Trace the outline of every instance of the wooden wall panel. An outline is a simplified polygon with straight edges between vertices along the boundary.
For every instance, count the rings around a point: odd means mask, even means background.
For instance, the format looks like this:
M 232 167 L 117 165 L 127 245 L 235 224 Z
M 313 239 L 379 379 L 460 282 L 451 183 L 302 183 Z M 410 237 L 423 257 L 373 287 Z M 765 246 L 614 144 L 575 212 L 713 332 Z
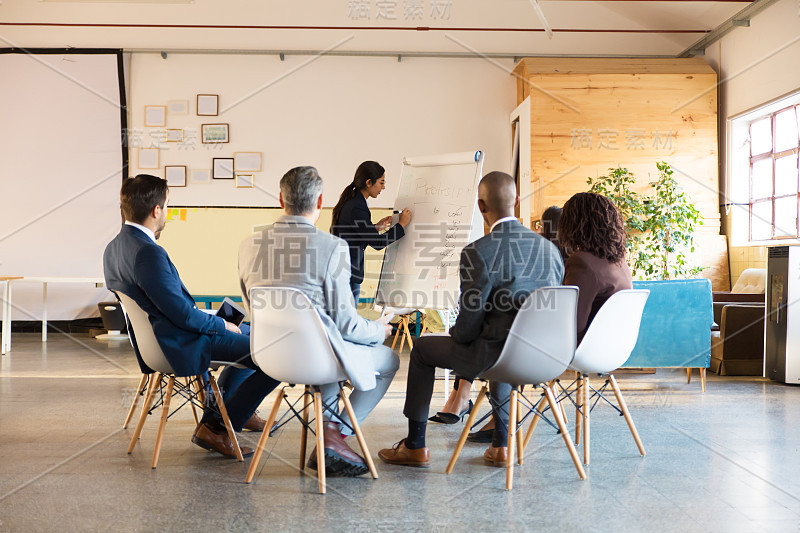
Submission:
M 551 205 L 562 205 L 573 193 L 588 190 L 587 180 L 607 173 L 610 168 L 621 166 L 630 169 L 638 178 L 638 189 L 646 191 L 648 182 L 657 176 L 656 161 L 667 161 L 673 168 L 677 180 L 703 214 L 706 223 L 700 232 L 699 241 L 716 250 L 714 257 L 703 257 L 703 264 L 715 267 L 712 278 L 720 278 L 727 269 L 727 251 L 721 251 L 718 241 L 720 224 L 718 184 L 717 74 L 700 59 L 651 59 L 639 60 L 599 59 L 561 60 L 549 58 L 523 60 L 515 71 L 524 81 L 517 86 L 523 95 L 531 94 L 531 162 L 533 195 L 532 220 L 537 220 L 544 209 Z M 714 283 L 721 286 L 727 284 L 727 276 Z

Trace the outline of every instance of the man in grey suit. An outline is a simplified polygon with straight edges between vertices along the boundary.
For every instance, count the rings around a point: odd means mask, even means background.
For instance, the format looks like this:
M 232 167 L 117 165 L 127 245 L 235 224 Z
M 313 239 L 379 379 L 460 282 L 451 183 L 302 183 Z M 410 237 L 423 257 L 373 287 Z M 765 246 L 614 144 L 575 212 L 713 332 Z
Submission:
M 467 379 L 478 376 L 497 361 L 517 312 L 529 294 L 539 287 L 561 285 L 564 269 L 559 251 L 551 242 L 525 227 L 513 215 L 519 202 L 514 179 L 506 173 L 491 172 L 480 181 L 478 205 L 484 219 L 491 229 L 488 234 L 462 249 L 460 264 L 461 291 L 459 315 L 448 336 L 427 336 L 415 342 L 411 355 L 404 412 L 409 424 L 408 436 L 393 447 L 379 451 L 379 455 L 386 463 L 422 467 L 429 467 L 429 453 L 425 443 L 426 422 L 433 389 L 435 367 L 448 368 Z M 507 424 L 508 414 L 507 409 L 494 410 L 495 428 L 492 444 L 484 455 L 488 463 L 504 467 L 507 460 Z M 508 384 L 490 383 L 492 396 L 501 405 L 507 402 L 511 390 Z
M 355 390 L 350 397 L 356 417 L 360 425 L 385 394 L 399 366 L 399 357 L 388 347 L 382 344 L 392 331 L 388 323 L 390 315 L 378 321 L 366 320 L 357 314 L 350 282 L 351 271 L 348 245 L 344 240 L 317 229 L 314 224 L 319 217 L 322 204 L 322 180 L 313 166 L 292 168 L 280 180 L 280 203 L 286 213 L 272 225 L 242 241 L 239 254 L 239 272 L 245 304 L 249 307 L 249 290 L 256 286 L 274 286 L 298 288 L 308 296 L 318 311 L 339 362 Z M 369 471 L 363 459 L 346 444 L 344 437 L 353 434 L 349 426 L 338 422 L 350 423 L 346 415 L 325 413 L 324 437 L 326 472 L 353 477 Z M 338 383 L 331 383 L 320 388 L 324 403 L 337 409 Z M 312 452 L 308 467 L 317 469 L 316 454 Z

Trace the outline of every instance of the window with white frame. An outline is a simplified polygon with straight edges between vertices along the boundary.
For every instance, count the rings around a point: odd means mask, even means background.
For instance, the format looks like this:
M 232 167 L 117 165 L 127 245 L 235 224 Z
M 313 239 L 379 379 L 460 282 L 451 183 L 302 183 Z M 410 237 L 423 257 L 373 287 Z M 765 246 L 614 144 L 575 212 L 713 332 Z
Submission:
M 750 240 L 758 241 L 789 237 L 798 237 L 798 146 L 800 139 L 798 135 L 798 116 L 800 112 L 800 106 L 794 105 L 768 115 L 749 124 L 750 148 L 750 199 L 749 203 L 750 227 Z
M 800 92 L 732 119 L 730 131 L 729 177 L 726 204 L 733 209 L 733 243 L 739 245 L 748 243 L 800 238 L 800 168 L 798 158 L 800 143 Z

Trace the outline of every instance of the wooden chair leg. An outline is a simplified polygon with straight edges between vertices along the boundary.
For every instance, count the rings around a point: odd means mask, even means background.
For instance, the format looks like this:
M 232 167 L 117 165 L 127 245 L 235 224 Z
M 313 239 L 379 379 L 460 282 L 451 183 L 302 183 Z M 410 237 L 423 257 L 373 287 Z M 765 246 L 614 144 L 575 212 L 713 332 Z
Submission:
M 378 475 L 372 458 L 367 446 L 366 441 L 363 436 L 360 426 L 356 417 L 349 398 L 345 393 L 340 382 L 340 395 L 343 401 L 347 413 L 351 423 L 352 427 L 373 479 L 378 479 Z
M 315 409 L 317 441 L 316 447 L 317 453 L 317 466 L 319 490 L 320 494 L 326 494 L 326 474 L 325 465 L 323 427 L 324 425 L 321 392 L 314 392 L 314 405 Z
M 687 379 L 687 384 L 690 384 L 691 382 L 691 368 L 686 367 Z
M 157 468 L 158 459 L 160 454 L 160 450 L 163 439 L 163 435 L 169 414 L 169 408 L 175 381 L 175 376 L 173 375 L 169 377 L 166 391 L 163 402 L 162 413 L 156 438 L 151 467 L 153 469 Z
M 277 397 L 270 412 L 264 431 L 263 431 L 253 456 L 245 478 L 245 483 L 251 483 L 254 477 L 261 456 L 269 436 L 270 429 L 273 425 L 282 400 L 285 394 L 284 390 L 280 389 Z
M 506 468 L 506 490 L 512 490 L 513 486 L 513 471 L 514 465 L 515 443 L 517 431 L 517 413 L 518 391 L 515 386 L 510 393 L 509 419 L 508 434 L 508 456 Z
M 521 423 L 521 419 L 522 417 L 519 402 L 516 410 L 517 412 L 515 428 L 516 427 L 515 437 L 516 435 L 517 461 L 518 465 L 523 465 L 524 456 L 523 435 Z M 509 462 L 513 459 L 509 454 Z
M 391 349 L 394 350 L 396 344 L 398 339 L 401 334 L 401 329 L 402 321 L 398 324 L 397 329 L 395 333 Z
M 303 423 L 301 431 L 300 465 L 299 466 L 301 472 L 305 470 L 307 447 L 307 442 L 308 430 L 307 426 L 309 417 L 310 391 L 309 386 L 306 386 L 304 391 L 303 412 Z
M 584 465 L 589 465 L 590 461 L 590 433 L 591 389 L 589 376 L 585 375 L 583 378 L 583 385 L 582 389 L 583 393 L 583 429 L 582 427 L 583 437 Z
M 700 368 L 700 372 L 701 386 L 702 393 L 705 393 L 706 389 L 706 368 Z
M 631 416 L 628 410 L 620 389 L 613 375 L 609 375 L 609 380 L 621 410 L 641 455 L 645 457 L 646 453 Z
M 236 434 L 233 429 L 217 383 L 212 373 L 209 372 L 209 381 L 223 421 L 227 431 L 230 440 L 234 448 L 237 461 L 243 462 L 243 458 Z M 269 431 L 270 426 L 265 426 L 265 431 Z
M 546 397 L 555 418 L 563 439 L 567 447 L 574 464 L 582 480 L 586 480 L 586 474 L 581 464 L 576 450 L 569 433 L 566 428 L 560 415 L 560 410 L 556 409 L 556 404 L 552 389 L 546 386 L 545 391 Z
M 398 353 L 402 353 L 403 348 L 407 337 L 407 332 L 408 328 L 407 326 L 408 320 L 408 316 L 401 316 L 401 321 L 398 327 L 398 331 L 401 335 L 400 341 L 400 345 Z
M 488 388 L 488 384 L 484 384 L 480 391 L 466 422 L 446 469 L 446 475 L 451 473 L 467 439 L 470 430 L 476 418 L 480 406 L 486 395 Z
M 583 403 L 582 402 L 582 380 L 580 374 L 578 374 L 576 382 L 575 401 L 576 405 L 575 410 L 575 444 L 580 446 L 581 442 L 582 415 L 581 411 Z
M 413 338 L 408 325 L 409 320 L 406 320 L 405 328 L 409 349 L 409 350 L 413 350 Z
M 148 392 L 143 405 L 141 414 L 128 448 L 128 454 L 131 454 L 141 434 L 143 427 L 157 390 L 159 389 L 163 375 L 160 373 L 156 373 L 154 378 L 150 382 L 148 389 Z
M 199 379 L 195 379 L 194 382 L 195 389 L 198 396 L 198 400 L 199 400 L 201 404 L 206 405 L 206 399 L 205 395 L 206 391 L 203 379 L 201 378 Z
M 145 393 L 146 388 L 146 384 L 148 375 L 143 373 L 138 386 L 130 408 L 125 419 L 122 429 L 126 429 L 129 423 L 132 418 L 138 403 L 139 397 Z
M 191 406 L 192 411 L 195 422 L 195 424 L 199 424 L 200 419 L 198 417 L 196 407 L 194 402 L 190 398 L 189 402 Z M 185 378 L 185 382 L 187 390 L 191 391 L 195 378 Z
M 539 410 L 544 409 L 543 403 L 545 399 L 543 395 L 534 405 L 534 414 L 533 419 L 526 433 L 525 437 L 523 441 L 523 450 L 526 448 L 540 419 Z

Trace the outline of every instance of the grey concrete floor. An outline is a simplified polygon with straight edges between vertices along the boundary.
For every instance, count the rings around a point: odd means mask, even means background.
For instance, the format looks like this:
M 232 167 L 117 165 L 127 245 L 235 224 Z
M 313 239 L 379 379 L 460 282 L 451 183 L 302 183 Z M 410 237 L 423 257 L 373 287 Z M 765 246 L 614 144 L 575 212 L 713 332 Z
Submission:
M 319 495 L 314 471 L 302 475 L 296 467 L 299 460 L 299 424 L 289 424 L 270 440 L 253 485 L 242 483 L 250 460 L 240 463 L 208 453 L 189 442 L 194 424 L 189 408 L 177 413 L 168 423 L 158 469 L 149 468 L 158 420 L 151 416 L 134 453 L 125 454 L 131 431 L 119 429 L 140 376 L 129 344 L 52 334 L 44 345 L 37 334 L 14 334 L 13 351 L 0 359 L 0 531 L 152 531 L 196 529 L 206 531 L 455 531 L 508 529 L 523 531 L 683 531 L 768 532 L 800 531 L 800 389 L 757 378 L 721 378 L 710 374 L 707 392 L 701 395 L 698 376 L 687 386 L 684 370 L 663 370 L 654 375 L 628 375 L 619 378 L 648 455 L 641 458 L 622 418 L 606 406 L 593 411 L 592 458 L 587 480 L 580 481 L 559 436 L 541 423 L 526 452 L 525 465 L 516 468 L 514 491 L 504 491 L 505 470 L 486 466 L 481 458 L 485 445 L 468 443 L 452 475 L 443 472 L 462 426 L 429 425 L 432 468 L 425 470 L 384 465 L 376 453 L 405 436 L 406 424 L 402 413 L 408 353 L 402 355 L 401 369 L 387 395 L 363 427 L 381 478 L 328 478 L 328 495 Z M 442 404 L 442 383 L 438 381 L 433 411 Z M 245 433 L 241 440 L 255 447 L 258 435 Z M 274 397 L 270 394 L 260 409 L 265 417 Z

